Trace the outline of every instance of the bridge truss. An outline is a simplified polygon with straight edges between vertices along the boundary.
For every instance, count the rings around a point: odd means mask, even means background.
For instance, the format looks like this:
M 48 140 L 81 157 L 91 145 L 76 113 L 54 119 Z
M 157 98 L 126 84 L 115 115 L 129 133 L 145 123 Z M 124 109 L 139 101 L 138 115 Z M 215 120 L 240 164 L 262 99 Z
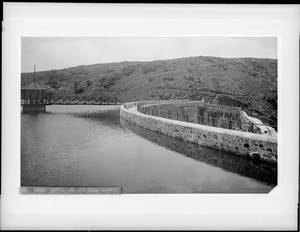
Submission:
M 63 98 L 55 98 L 35 99 L 21 99 L 21 104 L 22 106 L 27 105 L 119 105 L 123 104 L 118 98 L 114 97 L 80 97 L 67 97 Z

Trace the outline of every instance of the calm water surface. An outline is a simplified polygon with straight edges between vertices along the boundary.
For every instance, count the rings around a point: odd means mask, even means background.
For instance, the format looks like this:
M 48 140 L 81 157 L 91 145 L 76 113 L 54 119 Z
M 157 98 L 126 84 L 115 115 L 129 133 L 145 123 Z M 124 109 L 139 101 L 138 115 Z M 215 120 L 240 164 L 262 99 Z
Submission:
M 35 114 L 22 113 L 21 118 L 21 186 L 121 186 L 123 193 L 250 193 L 267 193 L 277 184 L 277 167 L 261 163 L 255 163 L 247 159 L 182 141 L 142 128 L 120 118 L 119 111 L 119 106 L 47 106 L 47 112 Z

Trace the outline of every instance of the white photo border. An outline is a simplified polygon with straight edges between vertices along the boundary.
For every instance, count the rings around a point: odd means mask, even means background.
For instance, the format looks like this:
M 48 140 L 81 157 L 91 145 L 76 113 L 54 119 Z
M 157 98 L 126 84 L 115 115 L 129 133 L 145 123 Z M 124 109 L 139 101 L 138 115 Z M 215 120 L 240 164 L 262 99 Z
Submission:
M 165 5 L 143 4 L 136 5 L 37 3 L 4 3 L 3 37 L 2 104 L 2 175 L 1 229 L 72 229 L 76 230 L 113 229 L 181 229 L 222 230 L 233 229 L 246 230 L 297 230 L 297 218 L 299 159 L 299 62 L 300 6 L 266 5 Z M 20 180 L 20 80 L 21 68 L 21 40 L 22 36 L 73 37 L 187 37 L 206 36 L 277 37 L 278 71 L 278 186 L 268 194 L 154 194 L 98 195 L 23 195 L 19 194 Z

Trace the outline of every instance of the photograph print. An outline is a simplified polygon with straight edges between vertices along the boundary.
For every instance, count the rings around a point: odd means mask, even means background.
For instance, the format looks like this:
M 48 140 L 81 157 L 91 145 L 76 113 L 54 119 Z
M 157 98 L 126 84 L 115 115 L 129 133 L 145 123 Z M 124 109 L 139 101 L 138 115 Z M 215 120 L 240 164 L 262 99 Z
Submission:
M 21 187 L 120 187 L 122 194 L 247 193 L 269 193 L 277 184 L 277 70 L 277 37 L 272 37 L 21 37 L 21 97 L 20 101 L 21 109 Z

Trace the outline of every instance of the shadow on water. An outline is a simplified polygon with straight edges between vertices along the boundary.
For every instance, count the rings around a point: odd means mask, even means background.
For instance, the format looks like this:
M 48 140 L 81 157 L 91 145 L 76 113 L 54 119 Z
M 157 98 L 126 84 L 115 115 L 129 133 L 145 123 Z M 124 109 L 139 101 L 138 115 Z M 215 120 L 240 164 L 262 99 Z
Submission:
M 22 112 L 20 113 L 24 115 L 28 115 L 31 117 L 37 117 L 45 115 L 54 115 L 58 114 L 69 115 L 76 118 L 80 118 L 99 123 L 123 129 L 123 128 L 120 123 L 120 113 L 119 108 L 112 108 L 108 109 L 102 108 L 89 110 L 84 109 L 77 111 L 68 111 L 67 107 L 61 111 L 57 111 L 35 112 Z
M 213 166 L 222 168 L 222 169 L 263 182 L 271 186 L 277 186 L 277 165 L 267 163 L 263 162 L 254 161 L 249 158 L 239 156 L 214 149 L 187 142 L 153 131 L 147 129 L 136 125 L 132 123 L 121 118 L 120 121 L 121 125 L 130 130 L 139 136 L 144 138 L 154 143 L 167 148 L 167 149 L 186 155 L 186 156 Z
M 74 116 L 76 117 L 83 118 L 87 119 L 91 121 L 100 122 L 107 124 L 116 125 L 114 126 L 122 127 L 120 123 L 120 113 L 119 109 L 112 109 L 110 110 L 103 111 L 91 112 L 75 113 Z
M 123 125 L 122 127 L 120 120 L 121 120 L 120 114 L 120 110 L 118 109 L 110 109 L 112 110 L 93 112 L 89 112 L 79 113 L 73 114 L 73 117 L 84 118 L 82 119 L 88 120 L 92 122 L 110 127 L 110 128 L 119 131 L 117 132 L 121 132 L 121 131 L 126 133 L 126 130 Z

